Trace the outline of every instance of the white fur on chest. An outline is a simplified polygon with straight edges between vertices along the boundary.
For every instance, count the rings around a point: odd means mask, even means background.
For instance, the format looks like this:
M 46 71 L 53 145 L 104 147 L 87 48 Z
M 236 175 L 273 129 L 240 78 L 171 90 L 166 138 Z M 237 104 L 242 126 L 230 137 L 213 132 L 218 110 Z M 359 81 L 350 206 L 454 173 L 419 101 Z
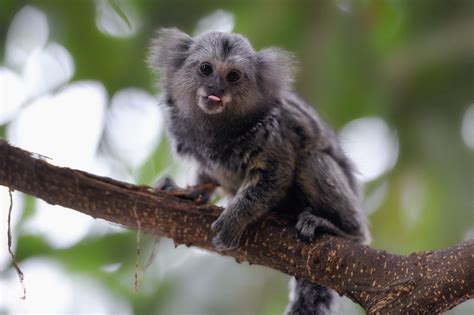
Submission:
M 225 192 L 226 193 L 231 195 L 235 195 L 242 184 L 244 179 L 244 175 L 221 166 L 216 164 L 211 163 L 204 168 L 214 179 L 216 179 Z

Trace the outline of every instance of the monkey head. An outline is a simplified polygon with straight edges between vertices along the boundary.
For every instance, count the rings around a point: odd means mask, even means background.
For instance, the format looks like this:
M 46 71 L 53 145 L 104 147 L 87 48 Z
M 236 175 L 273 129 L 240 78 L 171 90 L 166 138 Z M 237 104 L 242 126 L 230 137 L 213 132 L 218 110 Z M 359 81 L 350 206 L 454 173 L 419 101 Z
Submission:
M 262 104 L 270 104 L 269 100 L 290 89 L 293 78 L 293 58 L 281 49 L 271 48 L 256 52 L 247 39 L 238 34 L 218 32 L 209 32 L 195 37 L 191 37 L 176 29 L 160 29 L 152 42 L 148 60 L 151 67 L 160 77 L 161 85 L 167 95 L 179 109 L 185 113 L 192 113 L 198 111 L 207 115 L 231 114 L 225 117 L 244 116 L 262 108 Z

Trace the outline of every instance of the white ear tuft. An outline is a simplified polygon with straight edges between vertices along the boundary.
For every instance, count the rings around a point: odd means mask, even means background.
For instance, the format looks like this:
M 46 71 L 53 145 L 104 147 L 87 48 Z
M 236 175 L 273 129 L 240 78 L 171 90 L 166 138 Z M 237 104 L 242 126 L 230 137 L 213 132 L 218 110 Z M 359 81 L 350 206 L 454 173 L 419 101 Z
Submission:
M 157 36 L 152 40 L 149 51 L 148 58 L 148 63 L 154 72 L 161 72 L 166 75 L 173 72 L 183 64 L 189 54 L 188 52 L 193 40 L 191 37 L 175 28 L 162 28 L 157 31 Z
M 259 81 L 262 91 L 271 95 L 274 95 L 283 91 L 288 91 L 292 89 L 292 84 L 294 80 L 295 64 L 293 56 L 289 53 L 281 49 L 275 48 L 267 48 L 257 53 L 257 68 Z

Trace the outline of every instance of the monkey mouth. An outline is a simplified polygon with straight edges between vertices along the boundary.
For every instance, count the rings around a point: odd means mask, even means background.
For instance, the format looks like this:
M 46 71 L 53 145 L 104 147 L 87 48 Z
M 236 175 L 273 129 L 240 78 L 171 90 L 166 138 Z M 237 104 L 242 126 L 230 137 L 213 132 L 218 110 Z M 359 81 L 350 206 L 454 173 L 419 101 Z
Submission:
M 209 95 L 207 98 L 212 101 L 217 102 L 222 102 L 221 98 L 218 97 L 214 95 Z
M 224 108 L 224 101 L 220 97 L 213 95 L 203 96 L 202 99 L 203 109 L 209 113 L 216 113 L 221 112 Z
M 214 95 L 208 95 L 206 99 L 206 103 L 209 105 L 215 106 L 219 106 L 223 107 L 224 105 L 224 103 L 222 99 L 221 98 Z

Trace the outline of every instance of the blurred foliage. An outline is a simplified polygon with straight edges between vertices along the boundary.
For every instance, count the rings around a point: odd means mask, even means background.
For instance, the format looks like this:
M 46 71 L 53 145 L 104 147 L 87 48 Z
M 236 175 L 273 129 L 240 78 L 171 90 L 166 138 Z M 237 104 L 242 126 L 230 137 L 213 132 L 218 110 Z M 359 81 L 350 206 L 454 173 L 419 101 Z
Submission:
M 377 191 L 384 191 L 381 201 L 369 218 L 375 247 L 403 254 L 418 250 L 442 248 L 462 241 L 469 229 L 474 229 L 474 152 L 463 141 L 460 130 L 464 113 L 474 101 L 474 0 L 403 0 L 351 0 L 207 1 L 163 0 L 109 1 L 130 28 L 132 21 L 127 18 L 127 11 L 121 9 L 124 3 L 135 10 L 141 24 L 135 36 L 124 38 L 110 37 L 99 31 L 95 22 L 97 1 L 21 0 L 0 0 L 0 57 L 4 58 L 7 32 L 14 15 L 27 4 L 35 6 L 47 14 L 51 39 L 65 46 L 74 58 L 76 70 L 74 80 L 98 80 L 104 84 L 110 96 L 120 89 L 135 86 L 155 93 L 154 80 L 145 63 L 149 40 L 158 26 L 175 26 L 191 34 L 200 19 L 219 8 L 234 14 L 236 24 L 235 31 L 244 34 L 258 50 L 268 46 L 279 46 L 294 53 L 299 62 L 296 90 L 317 107 L 324 117 L 338 130 L 353 119 L 370 116 L 382 117 L 397 134 L 400 148 L 398 158 L 393 169 L 365 185 L 365 196 L 371 196 Z M 167 276 L 158 276 L 154 265 L 146 272 L 140 293 L 133 292 L 133 278 L 135 259 L 135 232 L 118 232 L 87 237 L 71 247 L 59 249 L 50 246 L 46 239 L 21 227 L 35 211 L 35 202 L 28 196 L 23 215 L 14 230 L 18 240 L 17 255 L 20 262 L 36 257 L 46 257 L 59 262 L 72 274 L 93 278 L 116 296 L 130 304 L 135 314 L 169 314 L 173 311 L 188 312 L 192 310 L 206 314 L 281 314 L 287 302 L 286 276 L 260 267 L 241 265 L 217 256 L 192 256 Z M 138 183 L 151 184 L 162 173 L 175 163 L 170 155 L 168 142 L 163 140 L 150 157 L 133 175 Z M 403 201 L 408 191 L 419 205 L 416 211 L 411 213 L 410 204 Z M 145 261 L 154 240 L 145 238 L 141 260 Z M 121 263 L 117 271 L 103 272 L 102 265 Z M 1 125 L 0 136 L 5 138 L 7 125 Z M 191 294 L 189 287 L 199 291 Z M 188 308 L 174 305 L 189 304 Z M 167 254 L 159 251 L 158 256 Z

